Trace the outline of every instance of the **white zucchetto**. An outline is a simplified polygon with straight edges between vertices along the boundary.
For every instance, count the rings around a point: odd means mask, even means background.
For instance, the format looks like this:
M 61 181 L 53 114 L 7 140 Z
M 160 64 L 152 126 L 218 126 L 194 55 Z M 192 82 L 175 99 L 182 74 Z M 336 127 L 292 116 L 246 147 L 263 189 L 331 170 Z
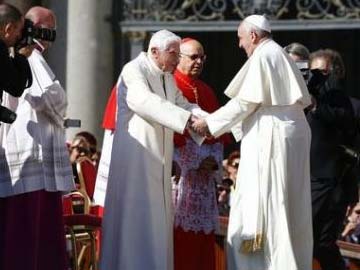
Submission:
M 271 33 L 271 29 L 269 21 L 263 16 L 261 15 L 251 15 L 247 17 L 243 20 L 245 21 L 252 24 L 265 31 Z

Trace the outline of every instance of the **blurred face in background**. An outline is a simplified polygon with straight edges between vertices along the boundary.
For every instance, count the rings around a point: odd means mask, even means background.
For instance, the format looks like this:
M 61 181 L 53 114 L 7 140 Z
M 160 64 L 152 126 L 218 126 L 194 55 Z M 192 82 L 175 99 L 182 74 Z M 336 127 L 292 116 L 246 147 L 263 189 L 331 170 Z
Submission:
M 71 163 L 75 163 L 76 162 L 78 158 L 91 155 L 90 154 L 90 150 L 89 145 L 85 139 L 83 138 L 75 138 L 72 142 L 69 148 L 70 159 Z
M 360 205 L 358 202 L 355 207 L 353 209 L 351 213 L 348 218 L 348 221 L 356 224 L 360 224 Z
M 289 53 L 289 56 L 296 62 L 302 61 L 301 57 L 298 55 L 291 53 Z
M 229 178 L 235 182 L 236 180 L 238 170 L 240 159 L 241 158 L 235 158 L 228 163 L 228 168 L 227 166 L 228 170 Z
M 327 58 L 323 57 L 317 57 L 312 60 L 310 64 L 310 69 L 319 69 L 324 75 L 328 75 L 330 72 L 331 67 L 330 62 Z

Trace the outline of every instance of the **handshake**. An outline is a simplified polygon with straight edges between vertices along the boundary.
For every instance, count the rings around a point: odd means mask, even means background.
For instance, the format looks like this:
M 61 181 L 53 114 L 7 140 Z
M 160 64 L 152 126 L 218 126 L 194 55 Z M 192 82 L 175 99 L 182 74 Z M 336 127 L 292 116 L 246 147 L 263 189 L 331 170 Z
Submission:
M 208 126 L 205 120 L 205 118 L 197 116 L 196 116 L 192 114 L 188 121 L 186 128 L 191 132 L 195 133 L 203 137 L 210 138 L 208 137 L 212 137 L 209 131 Z

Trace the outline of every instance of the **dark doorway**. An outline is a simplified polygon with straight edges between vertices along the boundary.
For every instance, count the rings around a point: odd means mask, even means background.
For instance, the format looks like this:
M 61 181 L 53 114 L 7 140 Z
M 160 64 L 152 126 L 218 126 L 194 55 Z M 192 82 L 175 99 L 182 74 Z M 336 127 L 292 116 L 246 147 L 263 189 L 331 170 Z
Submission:
M 202 76 L 204 81 L 214 88 L 218 97 L 219 101 L 222 105 L 226 103 L 228 99 L 223 93 L 226 87 L 247 59 L 246 54 L 238 48 L 238 42 L 236 29 L 232 32 L 176 32 L 182 37 L 190 37 L 198 39 L 203 45 L 205 52 L 208 56 Z M 323 48 L 329 48 L 337 50 L 343 57 L 346 70 L 346 89 L 349 94 L 360 99 L 360 89 L 358 89 L 360 84 L 360 30 L 324 30 L 322 31 L 279 31 L 273 33 L 273 39 L 283 47 L 293 42 L 299 42 L 305 45 L 311 52 Z M 225 148 L 225 158 L 232 151 L 239 148 L 239 144 L 232 144 Z
M 355 30 L 333 30 L 311 31 L 279 31 L 273 33 L 273 37 L 281 46 L 285 46 L 293 42 L 299 42 L 307 46 L 310 51 L 314 51 L 321 48 L 329 48 L 337 50 L 343 57 L 346 69 L 346 90 L 352 96 L 360 98 L 360 91 L 358 88 L 360 84 L 360 30 Z M 204 46 L 205 51 L 208 56 L 202 78 L 215 89 L 221 103 L 224 104 L 228 99 L 223 95 L 223 91 L 246 60 L 246 54 L 239 50 L 236 29 L 232 32 L 176 32 L 182 37 L 190 37 L 198 39 Z

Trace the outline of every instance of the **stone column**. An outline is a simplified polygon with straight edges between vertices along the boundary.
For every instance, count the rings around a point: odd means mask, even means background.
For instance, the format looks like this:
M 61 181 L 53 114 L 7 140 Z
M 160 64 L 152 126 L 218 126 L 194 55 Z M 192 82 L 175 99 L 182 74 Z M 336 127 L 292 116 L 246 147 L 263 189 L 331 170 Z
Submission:
M 75 1 L 68 1 L 68 26 L 66 68 L 67 66 L 66 78 L 67 76 L 66 86 L 68 97 L 68 118 L 80 118 L 83 126 L 79 129 L 68 129 L 67 136 L 71 139 L 75 133 L 81 130 L 85 130 L 91 132 L 101 141 L 103 134 L 101 127 L 101 122 L 106 101 L 107 100 L 114 80 L 112 71 L 113 63 L 113 51 L 111 29 L 111 25 L 104 19 L 111 14 L 111 0 L 77 0 Z
M 43 5 L 47 8 L 51 9 L 55 13 L 56 17 L 56 40 L 44 55 L 54 73 L 56 77 L 59 81 L 66 91 L 66 65 L 67 43 L 67 31 L 68 25 L 67 20 L 68 6 L 67 1 L 48 0 L 47 5 Z

